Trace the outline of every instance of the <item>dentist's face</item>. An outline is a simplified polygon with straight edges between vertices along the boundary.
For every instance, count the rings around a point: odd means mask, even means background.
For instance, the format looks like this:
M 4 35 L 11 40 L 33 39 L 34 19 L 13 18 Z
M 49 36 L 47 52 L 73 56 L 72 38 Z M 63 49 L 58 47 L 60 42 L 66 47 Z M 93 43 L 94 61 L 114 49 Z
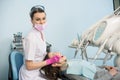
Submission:
M 46 15 L 43 11 L 42 13 L 38 12 L 36 13 L 35 13 L 32 20 L 31 21 L 33 25 L 37 24 L 41 24 L 42 25 L 46 23 Z

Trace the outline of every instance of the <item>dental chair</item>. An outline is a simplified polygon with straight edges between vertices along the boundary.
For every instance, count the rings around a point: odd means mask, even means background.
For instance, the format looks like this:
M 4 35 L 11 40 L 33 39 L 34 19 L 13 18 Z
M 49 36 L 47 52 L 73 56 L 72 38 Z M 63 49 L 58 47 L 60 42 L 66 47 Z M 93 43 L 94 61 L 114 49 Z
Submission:
M 11 79 L 9 80 L 19 80 L 19 70 L 23 63 L 23 56 L 22 52 L 16 51 L 12 51 L 9 56 L 9 63 L 10 69 L 9 67 L 10 71 L 9 76 L 11 75 Z

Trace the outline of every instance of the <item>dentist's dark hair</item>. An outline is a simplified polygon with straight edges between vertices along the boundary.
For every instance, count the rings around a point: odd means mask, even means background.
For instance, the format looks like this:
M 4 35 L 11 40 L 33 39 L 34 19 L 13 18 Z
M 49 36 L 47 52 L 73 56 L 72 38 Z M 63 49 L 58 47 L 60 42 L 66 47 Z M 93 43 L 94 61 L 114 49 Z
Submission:
M 44 6 L 40 5 L 35 5 L 37 6 L 33 6 L 30 11 L 30 18 L 33 19 L 34 14 L 38 12 L 41 13 L 45 13 L 46 15 Z

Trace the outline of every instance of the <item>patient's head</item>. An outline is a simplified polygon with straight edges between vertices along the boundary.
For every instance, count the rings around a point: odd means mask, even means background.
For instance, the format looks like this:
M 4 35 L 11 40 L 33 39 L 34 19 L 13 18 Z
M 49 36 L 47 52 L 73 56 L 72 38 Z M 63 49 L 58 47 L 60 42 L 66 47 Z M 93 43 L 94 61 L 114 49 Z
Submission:
M 57 64 L 59 65 L 59 63 L 54 63 L 55 64 L 48 65 L 41 68 L 40 72 L 43 71 L 44 71 L 44 74 L 42 73 L 44 77 L 48 78 L 50 80 L 58 80 L 58 77 L 60 77 L 60 71 L 61 73 L 60 67 L 56 67 Z M 45 60 L 51 58 L 56 55 L 60 56 L 61 57 L 60 60 L 62 61 L 64 59 L 63 56 L 59 53 L 54 53 L 52 54 L 47 54 L 44 59 Z

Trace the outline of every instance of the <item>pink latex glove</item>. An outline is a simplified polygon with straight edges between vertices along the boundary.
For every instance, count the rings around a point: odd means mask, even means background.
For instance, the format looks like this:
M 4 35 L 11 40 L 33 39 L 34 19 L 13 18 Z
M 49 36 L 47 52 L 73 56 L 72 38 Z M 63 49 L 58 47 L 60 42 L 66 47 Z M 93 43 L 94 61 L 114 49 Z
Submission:
M 51 58 L 46 60 L 47 65 L 53 64 L 54 63 L 59 62 L 60 58 L 57 54 L 56 56 L 54 56 Z

